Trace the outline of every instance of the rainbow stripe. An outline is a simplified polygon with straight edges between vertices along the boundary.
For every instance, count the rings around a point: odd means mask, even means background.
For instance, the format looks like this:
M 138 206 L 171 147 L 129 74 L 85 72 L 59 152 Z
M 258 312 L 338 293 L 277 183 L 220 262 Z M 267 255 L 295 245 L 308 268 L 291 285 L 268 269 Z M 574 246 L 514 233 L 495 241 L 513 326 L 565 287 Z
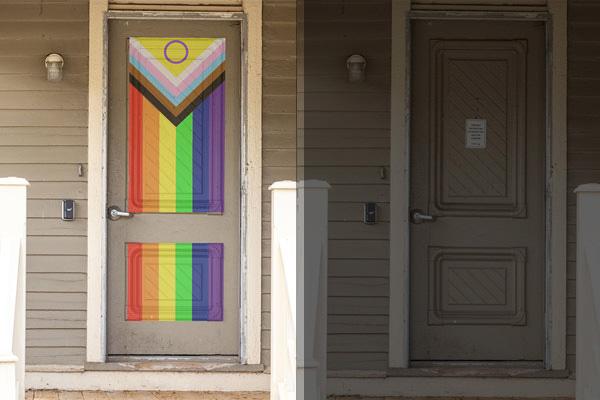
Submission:
M 127 321 L 223 321 L 223 243 L 127 243 L 128 257 Z
M 137 213 L 224 213 L 224 205 L 225 53 L 225 39 L 185 38 L 138 38 L 129 39 L 129 125 L 128 210 Z

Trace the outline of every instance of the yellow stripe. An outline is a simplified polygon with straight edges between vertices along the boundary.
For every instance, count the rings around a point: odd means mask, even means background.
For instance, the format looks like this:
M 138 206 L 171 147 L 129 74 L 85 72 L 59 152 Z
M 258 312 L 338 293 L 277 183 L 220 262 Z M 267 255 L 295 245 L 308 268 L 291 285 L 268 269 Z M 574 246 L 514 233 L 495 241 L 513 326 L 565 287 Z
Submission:
M 164 115 L 160 114 L 159 121 L 160 136 L 159 139 L 159 202 L 160 212 L 176 212 L 176 128 Z
M 176 258 L 176 248 L 174 243 L 161 243 L 159 246 L 159 254 L 158 258 L 159 268 L 159 320 L 164 321 L 173 321 L 176 317 L 176 282 L 175 278 Z

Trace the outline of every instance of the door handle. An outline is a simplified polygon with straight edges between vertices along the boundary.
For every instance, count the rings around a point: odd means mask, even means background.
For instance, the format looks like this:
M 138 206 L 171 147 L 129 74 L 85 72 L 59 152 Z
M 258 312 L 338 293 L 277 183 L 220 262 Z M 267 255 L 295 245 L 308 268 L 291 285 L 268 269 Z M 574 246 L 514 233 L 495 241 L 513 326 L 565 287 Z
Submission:
M 414 209 L 410 211 L 410 218 L 412 223 L 418 224 L 426 222 L 434 222 L 436 219 L 436 217 L 432 215 L 424 214 L 422 210 L 418 209 Z
M 116 206 L 112 206 L 108 208 L 108 218 L 114 221 L 124 217 L 128 218 L 133 216 L 133 213 L 122 211 Z

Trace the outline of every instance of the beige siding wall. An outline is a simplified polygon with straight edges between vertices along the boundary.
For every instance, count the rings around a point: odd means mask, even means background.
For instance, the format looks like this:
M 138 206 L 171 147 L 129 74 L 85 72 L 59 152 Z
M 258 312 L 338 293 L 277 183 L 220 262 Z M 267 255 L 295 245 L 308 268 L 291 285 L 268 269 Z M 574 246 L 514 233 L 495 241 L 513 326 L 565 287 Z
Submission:
M 412 0 L 412 8 L 422 10 L 453 10 L 476 11 L 492 10 L 513 11 L 544 11 L 547 3 L 547 0 Z
M 86 243 L 87 2 L 83 0 L 23 1 L 0 1 L 0 175 L 23 176 L 31 181 L 29 212 L 27 327 L 28 364 L 83 364 L 85 349 Z M 387 363 L 389 216 L 389 180 L 379 174 L 389 166 L 390 3 L 386 0 L 354 1 L 333 0 L 321 3 L 318 17 L 307 29 L 307 45 L 315 48 L 307 62 L 308 85 L 301 85 L 298 95 L 310 97 L 305 109 L 308 174 L 322 176 L 332 184 L 330 210 L 329 362 L 332 369 L 386 369 Z M 292 0 L 264 0 L 263 85 L 263 362 L 269 364 L 270 275 L 270 194 L 266 188 L 277 179 L 296 179 L 296 2 Z M 600 144 L 594 130 L 600 119 L 596 114 L 600 77 L 600 45 L 588 38 L 600 35 L 600 6 L 592 1 L 574 0 L 570 2 L 569 76 L 569 190 L 579 184 L 600 179 Z M 569 194 L 569 332 L 568 340 L 569 366 L 574 367 L 574 330 L 575 306 L 574 197 Z M 347 84 L 344 62 L 353 53 L 363 54 L 368 60 L 366 83 Z M 42 58 L 51 51 L 65 55 L 65 80 L 60 83 L 47 83 Z M 362 224 L 362 202 L 377 201 L 380 211 L 380 223 L 371 227 Z M 75 222 L 60 221 L 60 201 L 63 197 L 77 200 L 78 217 Z M 78 164 L 84 165 L 84 177 L 78 177 Z M 319 71 L 310 68 L 318 64 Z
M 87 145 L 87 11 L 87 1 L 0 1 L 0 176 L 22 176 L 30 181 L 28 208 L 27 309 L 27 362 L 31 364 L 82 364 L 85 352 L 86 264 L 86 175 L 79 177 L 78 170 L 80 163 L 86 171 Z M 65 57 L 64 82 L 50 83 L 45 80 L 44 58 L 50 52 L 58 52 Z M 77 219 L 73 222 L 63 222 L 60 218 L 62 198 L 77 200 Z
M 263 0 L 263 167 L 263 276 L 262 319 L 263 323 L 262 340 L 262 362 L 269 365 L 270 331 L 270 216 L 271 212 L 269 186 L 277 180 L 296 180 L 296 0 Z
M 580 184 L 600 181 L 600 137 L 599 133 L 600 121 L 600 2 L 589 0 L 569 0 L 568 13 L 568 249 L 568 291 L 568 335 L 567 340 L 568 366 L 573 371 L 575 367 L 575 326 L 576 226 L 576 209 L 573 191 Z
M 306 76 L 306 80 L 300 87 L 300 96 L 304 98 L 306 174 L 323 177 L 332 184 L 330 205 L 329 280 L 329 366 L 333 369 L 368 369 L 385 370 L 387 366 L 388 337 L 389 251 L 389 180 L 380 178 L 380 168 L 389 166 L 389 125 L 390 41 L 391 9 L 388 1 L 332 0 L 327 2 L 311 1 L 310 23 L 306 23 Z M 579 119 L 576 133 L 573 127 L 573 117 L 570 113 L 569 188 L 600 177 L 600 162 L 596 162 L 592 125 L 596 122 L 589 114 L 597 104 L 577 102 Z M 576 39 L 571 38 L 570 90 L 574 87 L 573 70 L 587 78 L 577 83 L 584 96 L 592 96 L 600 77 L 598 61 L 600 49 L 594 42 L 579 43 L 579 55 L 573 54 L 573 40 L 584 41 L 587 30 Z M 568 351 L 568 367 L 573 369 L 575 348 L 574 331 L 575 296 L 574 273 L 574 199 L 571 195 L 569 212 Z M 413 9 L 449 9 L 460 3 L 466 9 L 474 10 L 481 6 L 525 7 L 541 11 L 545 10 L 546 0 L 516 1 L 445 1 L 413 0 Z M 363 54 L 368 60 L 366 83 L 347 84 L 344 64 L 347 56 L 354 53 Z M 587 16 L 588 22 L 600 20 L 600 5 L 588 0 L 575 0 L 570 10 L 581 9 L 581 17 Z M 370 227 L 361 223 L 363 202 L 377 201 L 380 213 L 380 223 Z M 585 61 L 585 69 L 581 63 L 575 69 L 571 66 L 574 58 Z M 600 29 L 600 22 L 585 24 L 586 29 Z M 570 105 L 578 98 L 570 95 Z M 576 30 L 571 23 L 571 34 Z
M 300 94 L 304 97 L 304 159 L 307 177 L 315 177 L 327 180 L 331 185 L 329 209 L 329 278 L 328 365 L 330 369 L 372 369 L 385 370 L 387 366 L 388 330 L 389 188 L 390 97 L 391 2 L 387 0 L 321 1 L 306 1 L 304 84 Z M 355 53 L 365 56 L 368 62 L 366 82 L 352 84 L 347 81 L 346 58 Z M 377 225 L 362 224 L 362 208 L 364 202 L 377 202 L 381 214 Z
M 87 97 L 88 6 L 86 0 L 18 1 L 1 1 L 0 6 L 0 151 L 0 176 L 23 176 L 32 182 L 29 201 L 28 284 L 28 312 L 27 339 L 29 364 L 83 364 L 85 355 L 86 254 Z M 269 362 L 270 256 L 270 194 L 267 189 L 271 182 L 282 179 L 295 179 L 296 99 L 296 9 L 294 0 L 265 0 L 264 5 L 264 125 L 263 297 L 263 362 Z M 58 52 L 65 57 L 65 77 L 62 83 L 50 83 L 45 80 L 44 57 L 51 52 Z M 60 221 L 60 200 L 64 198 L 76 199 L 77 205 L 77 220 L 73 222 Z M 78 176 L 79 163 L 84 166 L 84 177 Z M 236 4 L 240 2 L 226 1 L 222 4 Z

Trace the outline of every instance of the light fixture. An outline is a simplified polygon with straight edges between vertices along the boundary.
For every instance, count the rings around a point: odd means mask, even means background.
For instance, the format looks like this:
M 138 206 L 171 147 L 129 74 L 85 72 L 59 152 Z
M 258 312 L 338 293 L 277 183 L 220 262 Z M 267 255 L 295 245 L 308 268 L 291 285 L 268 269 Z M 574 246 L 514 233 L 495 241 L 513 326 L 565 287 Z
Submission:
M 64 63 L 63 57 L 59 54 L 55 53 L 50 53 L 52 54 L 47 55 L 45 59 L 45 66 L 47 70 L 47 80 L 53 82 L 57 82 L 62 80 L 63 75 L 62 71 Z
M 365 73 L 367 61 L 363 56 L 356 54 L 350 56 L 347 60 L 346 65 L 348 72 L 348 82 L 361 82 L 365 80 Z

